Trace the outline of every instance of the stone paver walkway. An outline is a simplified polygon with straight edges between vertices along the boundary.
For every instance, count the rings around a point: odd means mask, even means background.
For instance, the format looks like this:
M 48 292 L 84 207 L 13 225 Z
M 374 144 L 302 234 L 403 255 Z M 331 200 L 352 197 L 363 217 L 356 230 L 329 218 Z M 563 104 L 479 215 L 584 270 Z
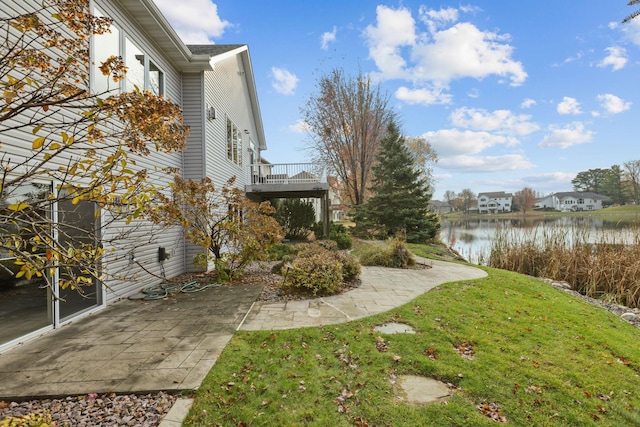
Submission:
M 486 272 L 480 269 L 460 264 L 433 260 L 420 259 L 418 260 L 432 268 L 407 270 L 376 267 L 363 267 L 361 277 L 362 284 L 358 288 L 339 295 L 315 299 L 277 303 L 265 302 L 257 302 L 251 309 L 238 330 L 259 330 L 284 329 L 342 323 L 390 310 L 406 303 L 418 296 L 443 283 L 454 281 L 475 279 L 487 276 Z

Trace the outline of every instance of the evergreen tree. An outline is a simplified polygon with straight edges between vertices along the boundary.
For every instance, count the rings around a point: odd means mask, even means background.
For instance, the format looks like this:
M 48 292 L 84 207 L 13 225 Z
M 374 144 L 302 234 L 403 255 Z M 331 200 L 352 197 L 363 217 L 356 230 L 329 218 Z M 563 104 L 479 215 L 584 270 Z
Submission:
M 380 142 L 379 151 L 376 156 L 377 164 L 372 168 L 373 176 L 372 184 L 369 189 L 374 193 L 369 199 L 358 211 L 356 215 L 356 220 L 359 224 L 368 228 L 377 237 L 384 238 L 393 236 L 400 232 L 406 233 L 407 242 L 422 243 L 427 242 L 435 236 L 440 226 L 438 216 L 429 212 L 428 205 L 431 198 L 428 183 L 425 178 L 421 176 L 420 168 L 416 167 L 414 157 L 407 146 L 396 123 L 392 121 L 387 128 L 387 133 Z

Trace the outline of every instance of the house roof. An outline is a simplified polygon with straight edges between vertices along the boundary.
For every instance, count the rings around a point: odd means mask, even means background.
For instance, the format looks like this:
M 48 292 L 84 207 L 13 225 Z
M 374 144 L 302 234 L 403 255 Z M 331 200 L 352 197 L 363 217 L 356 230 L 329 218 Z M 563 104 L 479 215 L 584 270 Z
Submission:
M 610 197 L 591 192 L 559 192 L 551 195 L 556 197 L 560 200 L 568 197 L 577 198 L 590 198 L 596 200 L 609 200 Z
M 195 55 L 208 55 L 210 58 L 216 56 L 225 54 L 239 48 L 246 46 L 246 44 L 190 44 L 186 47 Z
M 116 2 L 121 9 L 127 12 L 131 19 L 137 23 L 139 28 L 148 35 L 150 39 L 154 41 L 158 48 L 163 51 L 175 66 L 183 71 L 199 71 L 211 69 L 208 55 L 201 55 L 192 53 L 182 41 L 175 31 L 155 4 L 153 0 L 112 0 Z
M 258 146 L 261 151 L 267 149 L 264 131 L 257 94 L 257 92 L 248 45 L 244 44 L 210 44 L 200 45 L 187 45 L 188 49 L 195 55 L 204 55 L 208 56 L 211 69 L 214 69 L 216 64 L 226 59 L 239 55 L 242 61 L 242 65 L 247 82 L 257 133 L 256 137 Z
M 478 197 L 484 196 L 482 195 L 492 198 L 508 197 L 512 197 L 512 193 L 506 193 L 503 191 L 499 191 L 501 192 L 486 192 L 480 193 L 479 192 Z

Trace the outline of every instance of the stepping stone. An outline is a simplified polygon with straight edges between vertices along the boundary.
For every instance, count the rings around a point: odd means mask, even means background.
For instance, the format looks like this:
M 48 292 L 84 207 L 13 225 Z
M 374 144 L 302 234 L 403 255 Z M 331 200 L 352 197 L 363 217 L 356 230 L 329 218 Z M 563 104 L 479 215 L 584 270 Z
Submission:
M 374 328 L 375 331 L 386 334 L 399 334 L 397 333 L 415 334 L 416 333 L 414 329 L 410 326 L 406 324 L 398 323 L 388 323 Z
M 397 383 L 397 394 L 399 399 L 408 403 L 417 404 L 425 404 L 442 401 L 450 397 L 452 393 L 446 384 L 431 378 L 409 375 L 398 376 Z

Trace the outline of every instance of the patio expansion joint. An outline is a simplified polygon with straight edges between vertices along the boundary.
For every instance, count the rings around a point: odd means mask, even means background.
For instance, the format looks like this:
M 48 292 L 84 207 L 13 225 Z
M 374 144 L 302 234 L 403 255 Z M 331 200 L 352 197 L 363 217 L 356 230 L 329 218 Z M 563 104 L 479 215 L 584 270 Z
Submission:
M 328 302 L 323 298 L 321 298 L 320 301 L 321 303 L 325 304 L 340 313 L 348 319 L 349 321 L 354 320 L 351 316 L 336 306 Z

